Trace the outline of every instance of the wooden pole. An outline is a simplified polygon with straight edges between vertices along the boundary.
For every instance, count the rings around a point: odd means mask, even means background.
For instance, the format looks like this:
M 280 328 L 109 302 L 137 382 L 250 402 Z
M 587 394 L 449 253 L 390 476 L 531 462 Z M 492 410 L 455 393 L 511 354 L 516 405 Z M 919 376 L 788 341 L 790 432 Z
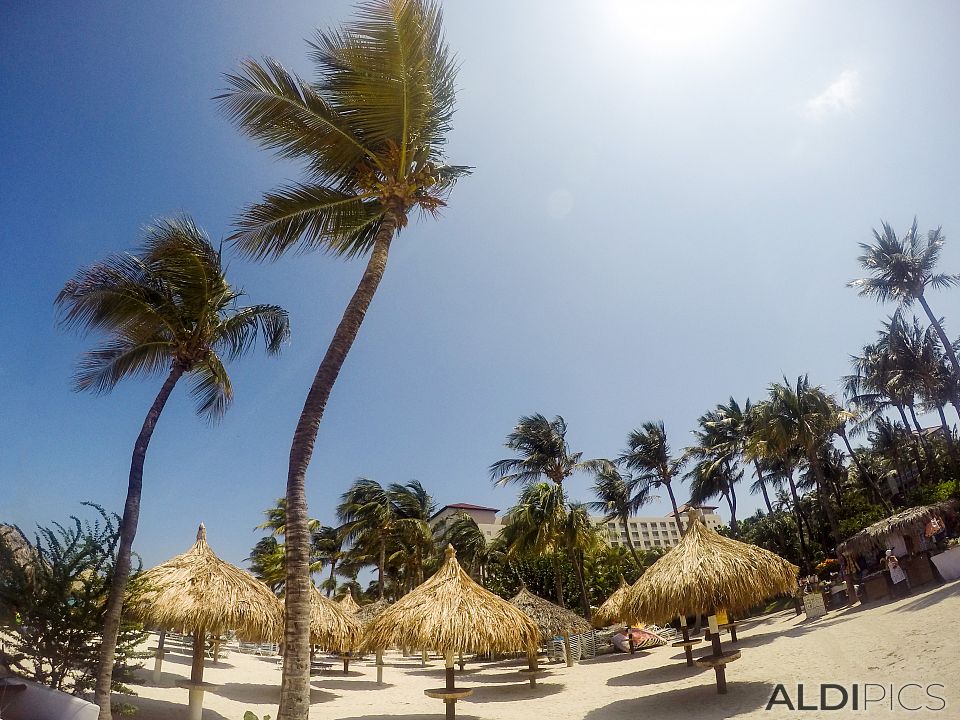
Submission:
M 422 668 L 427 666 L 428 655 L 426 650 L 424 649 L 425 650 L 421 650 L 421 664 Z
M 681 616 L 680 621 L 682 636 L 685 643 L 689 643 L 690 639 L 688 626 L 687 625 L 687 621 L 685 616 Z M 687 665 L 692 667 L 694 665 L 691 645 L 685 644 L 684 649 Z
M 534 651 L 528 653 L 528 665 L 530 672 L 529 682 L 531 688 L 536 688 L 536 672 L 538 668 L 538 660 L 536 652 Z
M 377 650 L 376 653 L 377 680 L 377 684 L 383 684 L 383 650 Z
M 206 631 L 202 628 L 194 629 L 193 638 L 193 653 L 189 693 L 189 705 L 188 716 L 189 720 L 201 720 L 202 716 L 204 689 L 202 685 L 203 681 Z
M 463 671 L 465 666 L 465 662 L 462 651 L 460 651 L 458 657 L 458 663 L 460 671 Z
M 455 689 L 454 655 L 452 650 L 449 650 L 444 653 L 445 665 L 445 685 L 447 690 L 451 691 Z M 456 701 L 452 699 L 448 699 L 444 701 L 446 706 L 446 720 L 454 720 L 456 716 L 455 709 Z
M 718 624 L 716 615 L 711 615 L 708 619 L 709 626 L 711 633 L 713 656 L 718 657 L 722 655 L 722 651 Z M 719 664 L 714 667 L 716 676 L 717 690 L 718 694 L 726 694 L 727 690 L 725 675 L 725 665 Z
M 566 663 L 567 667 L 573 667 L 573 662 L 572 653 L 570 639 L 569 635 L 563 636 L 565 652 Z
M 161 678 L 161 670 L 164 656 L 164 652 L 166 631 L 161 631 L 159 635 L 158 645 L 156 653 L 155 663 L 153 673 L 153 681 L 155 685 L 159 685 Z

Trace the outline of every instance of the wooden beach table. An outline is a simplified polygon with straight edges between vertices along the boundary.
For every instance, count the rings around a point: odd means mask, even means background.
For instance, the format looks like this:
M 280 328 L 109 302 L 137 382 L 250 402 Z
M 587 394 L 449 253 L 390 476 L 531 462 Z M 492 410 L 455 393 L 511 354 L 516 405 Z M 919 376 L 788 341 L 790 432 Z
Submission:
M 694 663 L 700 667 L 713 667 L 715 671 L 716 675 L 717 690 L 718 694 L 726 694 L 725 665 L 741 658 L 741 650 L 733 650 L 715 654 L 715 653 L 697 658 Z
M 449 720 L 455 719 L 455 703 L 459 700 L 470 696 L 473 692 L 473 688 L 434 688 L 424 690 L 424 694 L 428 697 L 436 699 L 442 699 L 446 707 L 446 713 L 445 717 Z
M 692 666 L 694 665 L 694 661 L 692 653 L 692 646 L 702 642 L 702 638 L 691 639 L 674 641 L 671 645 L 673 647 L 684 647 L 687 665 Z
M 737 644 L 738 640 L 736 631 L 737 627 L 740 623 L 733 621 L 728 623 L 720 624 L 718 627 L 720 631 L 729 630 L 731 637 L 731 642 Z

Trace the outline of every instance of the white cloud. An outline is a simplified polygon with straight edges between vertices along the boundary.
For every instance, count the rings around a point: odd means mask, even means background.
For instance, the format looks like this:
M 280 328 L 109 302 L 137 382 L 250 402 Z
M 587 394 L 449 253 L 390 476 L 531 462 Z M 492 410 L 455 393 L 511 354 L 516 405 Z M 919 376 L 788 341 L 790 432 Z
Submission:
M 860 76 L 858 72 L 853 70 L 845 70 L 835 79 L 831 82 L 823 92 L 807 101 L 807 110 L 811 116 L 818 119 L 834 113 L 850 113 L 860 102 Z

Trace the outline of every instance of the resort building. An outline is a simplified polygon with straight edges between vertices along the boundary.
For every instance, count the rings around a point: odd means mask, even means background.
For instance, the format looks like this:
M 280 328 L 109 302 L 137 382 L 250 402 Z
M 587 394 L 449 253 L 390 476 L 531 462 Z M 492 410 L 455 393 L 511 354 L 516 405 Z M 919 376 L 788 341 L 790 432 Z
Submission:
M 592 516 L 593 523 L 602 529 L 605 540 L 613 547 L 627 545 L 627 532 L 637 549 L 670 548 L 679 541 L 680 535 L 672 512 L 664 516 L 635 516 L 630 518 L 626 527 L 618 520 L 609 521 L 601 516 Z M 458 513 L 463 513 L 473 518 L 488 540 L 493 540 L 499 535 L 509 522 L 509 515 L 498 516 L 499 509 L 465 503 L 455 503 L 443 507 L 431 517 L 430 522 L 434 525 Z M 724 524 L 720 516 L 715 513 L 717 506 L 683 504 L 678 509 L 683 519 L 685 512 L 693 507 L 700 511 L 706 525 L 711 528 L 716 529 Z

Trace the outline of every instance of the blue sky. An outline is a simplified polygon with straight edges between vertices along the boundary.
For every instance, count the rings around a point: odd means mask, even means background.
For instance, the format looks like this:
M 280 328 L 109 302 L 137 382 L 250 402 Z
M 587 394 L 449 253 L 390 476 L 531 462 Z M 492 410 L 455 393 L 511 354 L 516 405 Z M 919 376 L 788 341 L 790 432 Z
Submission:
M 960 270 L 957 47 L 954 36 L 960 10 L 954 3 L 830 2 L 472 2 L 445 2 L 447 38 L 461 60 L 459 103 L 448 158 L 477 168 L 455 191 L 441 221 L 414 224 L 395 245 L 388 272 L 329 404 L 307 483 L 312 515 L 330 523 L 336 499 L 357 475 L 388 482 L 420 479 L 440 502 L 468 501 L 509 508 L 516 490 L 491 488 L 486 468 L 504 455 L 503 439 L 521 413 L 563 414 L 573 447 L 593 457 L 616 455 L 631 427 L 661 418 L 679 452 L 700 413 L 728 397 L 759 399 L 770 381 L 803 373 L 834 391 L 852 353 L 871 338 L 886 311 L 843 286 L 857 274 L 857 245 L 883 217 L 903 229 L 917 213 L 922 226 L 943 225 L 948 238 L 943 269 Z M 0 326 L 0 519 L 27 528 L 80 511 L 82 499 L 121 509 L 133 440 L 160 381 L 127 381 L 106 397 L 76 395 L 68 386 L 72 363 L 88 342 L 55 329 L 52 299 L 77 268 L 138 243 L 140 227 L 155 216 L 187 211 L 216 239 L 226 234 L 238 208 L 299 171 L 261 150 L 226 122 L 211 99 L 243 57 L 270 55 L 308 75 L 305 37 L 350 17 L 350 3 L 5 3 L 0 4 L 0 251 L 0 301 L 6 310 Z M 290 311 L 294 337 L 279 359 L 252 357 L 231 366 L 237 401 L 219 427 L 195 418 L 184 388 L 178 391 L 157 428 L 147 461 L 138 549 L 148 566 L 188 547 L 201 520 L 222 557 L 240 563 L 254 543 L 261 511 L 283 492 L 290 438 L 309 383 L 362 266 L 308 254 L 262 265 L 231 258 L 229 274 L 256 302 L 278 302 Z M 956 334 L 957 294 L 930 298 Z M 589 479 L 577 477 L 571 491 L 586 500 Z

